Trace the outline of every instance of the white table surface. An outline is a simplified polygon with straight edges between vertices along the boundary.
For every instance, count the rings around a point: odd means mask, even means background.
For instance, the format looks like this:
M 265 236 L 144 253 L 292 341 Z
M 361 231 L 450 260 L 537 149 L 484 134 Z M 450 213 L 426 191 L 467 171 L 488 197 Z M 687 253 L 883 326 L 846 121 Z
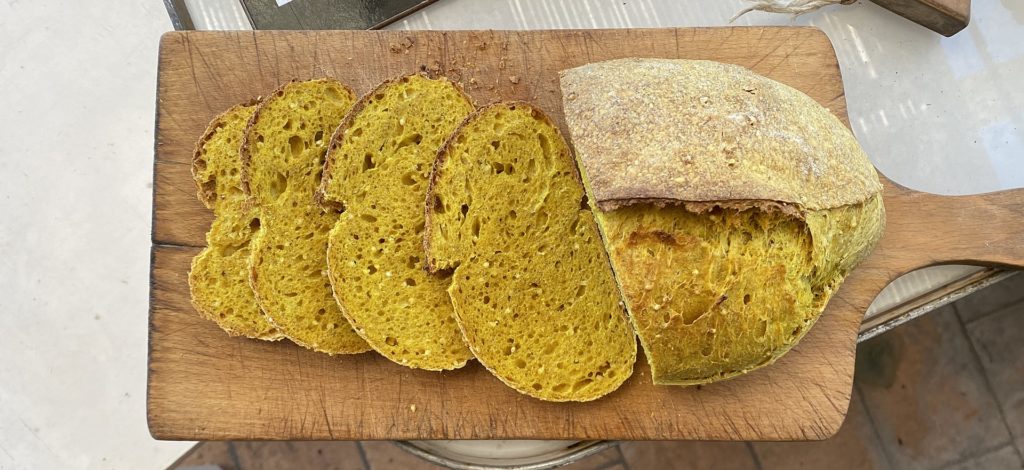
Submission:
M 145 419 L 145 388 L 155 75 L 158 38 L 171 25 L 160 1 L 71 2 L 54 0 L 8 0 L 0 3 L 0 190 L 0 332 L 0 469 L 101 468 L 164 468 L 191 445 L 186 442 L 157 442 L 148 435 Z M 741 25 L 814 25 L 826 31 L 839 53 L 854 131 L 877 167 L 893 180 L 916 189 L 945 194 L 965 194 L 1024 186 L 1024 3 L 1017 0 L 975 0 L 971 26 L 953 38 L 943 38 L 869 3 L 830 8 L 798 19 L 754 13 L 736 22 Z M 720 26 L 741 6 L 740 0 L 641 0 L 548 2 L 540 0 L 443 0 L 391 27 L 417 29 Z M 970 269 L 954 267 L 926 273 L 885 295 L 899 299 L 936 286 Z M 244 24 L 229 0 L 213 0 L 227 6 L 193 18 L 200 29 Z

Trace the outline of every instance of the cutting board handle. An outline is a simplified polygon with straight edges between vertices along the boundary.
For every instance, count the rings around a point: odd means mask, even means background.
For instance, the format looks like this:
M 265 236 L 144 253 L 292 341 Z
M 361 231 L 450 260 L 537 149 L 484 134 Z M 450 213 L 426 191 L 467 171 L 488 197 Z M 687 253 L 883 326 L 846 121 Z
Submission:
M 878 254 L 888 258 L 890 267 L 897 267 L 903 273 L 929 266 L 948 264 L 961 264 L 1024 269 L 1024 188 L 967 196 L 944 196 L 916 191 L 886 181 L 886 189 L 883 196 L 887 212 L 887 227 Z

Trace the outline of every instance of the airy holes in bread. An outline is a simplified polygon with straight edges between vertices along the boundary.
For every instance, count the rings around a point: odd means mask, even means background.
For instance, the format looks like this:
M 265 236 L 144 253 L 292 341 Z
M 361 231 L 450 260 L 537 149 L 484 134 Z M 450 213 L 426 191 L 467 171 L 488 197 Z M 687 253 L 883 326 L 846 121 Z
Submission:
M 280 172 L 275 172 L 272 179 L 268 182 L 267 193 L 272 201 L 280 198 L 283 193 L 287 190 L 288 184 L 288 179 L 286 175 Z
M 430 247 L 431 266 L 458 267 L 450 293 L 459 309 L 459 320 L 479 359 L 497 376 L 523 393 L 551 400 L 589 400 L 610 392 L 630 373 L 636 345 L 618 302 L 618 296 L 589 211 L 581 212 L 582 188 L 575 178 L 568 148 L 551 123 L 528 106 L 500 104 L 486 109 L 472 119 L 452 139 L 434 183 L 435 204 L 443 201 L 446 207 L 433 211 Z

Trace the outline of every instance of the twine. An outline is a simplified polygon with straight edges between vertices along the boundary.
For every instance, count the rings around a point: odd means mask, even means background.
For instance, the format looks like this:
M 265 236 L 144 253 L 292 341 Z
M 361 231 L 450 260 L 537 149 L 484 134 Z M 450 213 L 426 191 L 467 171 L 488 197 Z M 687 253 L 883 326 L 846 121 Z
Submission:
M 854 3 L 857 0 L 745 0 L 749 3 L 752 3 L 752 5 L 740 11 L 730 19 L 730 23 L 749 12 L 754 11 L 761 11 L 773 13 L 790 13 L 797 16 L 813 11 L 825 6 L 836 4 L 841 4 L 846 5 Z

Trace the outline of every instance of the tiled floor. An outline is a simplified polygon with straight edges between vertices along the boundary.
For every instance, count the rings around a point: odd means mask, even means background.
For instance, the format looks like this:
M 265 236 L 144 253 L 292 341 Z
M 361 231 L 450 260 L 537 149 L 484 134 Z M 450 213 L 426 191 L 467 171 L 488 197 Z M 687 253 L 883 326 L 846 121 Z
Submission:
M 833 440 L 806 443 L 626 442 L 565 468 L 577 470 L 620 469 L 957 469 L 1022 469 L 1024 448 L 1024 275 L 1020 275 L 934 312 L 859 346 L 854 398 L 845 424 Z M 281 443 L 213 442 L 201 444 L 171 468 L 213 464 L 225 470 L 316 469 L 437 469 L 387 442 L 293 442 Z

